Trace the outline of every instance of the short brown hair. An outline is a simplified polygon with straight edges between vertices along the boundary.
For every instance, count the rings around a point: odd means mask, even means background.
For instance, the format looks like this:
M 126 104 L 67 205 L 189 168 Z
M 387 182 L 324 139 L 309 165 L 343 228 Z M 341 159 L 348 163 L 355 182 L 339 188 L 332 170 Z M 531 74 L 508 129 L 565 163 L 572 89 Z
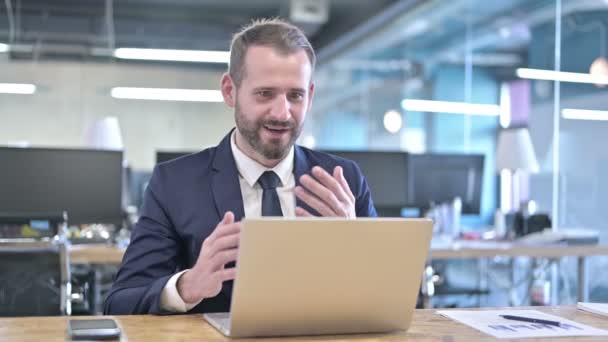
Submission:
M 234 35 L 231 43 L 230 54 L 230 62 L 228 72 L 237 87 L 241 84 L 246 72 L 244 62 L 245 56 L 247 51 L 250 46 L 268 46 L 273 48 L 284 54 L 289 54 L 304 50 L 307 55 L 311 65 L 311 69 L 314 73 L 316 58 L 314 50 L 303 32 L 297 27 L 277 18 L 271 19 L 263 19 L 255 20 L 250 24 Z

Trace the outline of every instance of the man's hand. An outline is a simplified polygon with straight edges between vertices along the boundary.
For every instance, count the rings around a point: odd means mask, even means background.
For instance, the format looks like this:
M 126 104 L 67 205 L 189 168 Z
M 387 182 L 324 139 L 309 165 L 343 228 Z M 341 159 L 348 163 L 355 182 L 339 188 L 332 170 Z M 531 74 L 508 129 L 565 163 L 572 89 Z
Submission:
M 323 216 L 335 216 L 349 218 L 356 218 L 355 199 L 344 176 L 342 167 L 338 166 L 334 168 L 333 176 L 320 167 L 315 165 L 311 172 L 314 178 L 309 175 L 303 175 L 300 179 L 301 186 L 296 186 L 295 191 L 296 196 L 318 212 Z M 308 211 L 300 207 L 296 207 L 295 212 L 297 216 L 313 216 Z
M 177 289 L 179 294 L 183 301 L 190 304 L 199 302 L 205 298 L 215 297 L 221 290 L 223 282 L 234 279 L 236 272 L 235 268 L 225 268 L 225 265 L 230 262 L 236 261 L 240 236 L 241 226 L 241 222 L 234 222 L 234 214 L 229 211 L 224 216 L 215 229 L 203 242 L 201 250 L 196 263 L 191 269 L 183 274 L 179 279 L 177 283 Z

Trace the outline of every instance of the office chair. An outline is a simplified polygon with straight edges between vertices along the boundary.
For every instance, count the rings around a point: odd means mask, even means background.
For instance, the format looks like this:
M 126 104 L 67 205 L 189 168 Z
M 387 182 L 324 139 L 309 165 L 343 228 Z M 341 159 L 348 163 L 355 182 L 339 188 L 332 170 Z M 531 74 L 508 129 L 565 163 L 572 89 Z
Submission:
M 0 239 L 0 317 L 23 316 L 38 316 L 71 315 L 71 286 L 70 279 L 69 258 L 64 242 L 58 239 L 47 241 L 35 241 Z

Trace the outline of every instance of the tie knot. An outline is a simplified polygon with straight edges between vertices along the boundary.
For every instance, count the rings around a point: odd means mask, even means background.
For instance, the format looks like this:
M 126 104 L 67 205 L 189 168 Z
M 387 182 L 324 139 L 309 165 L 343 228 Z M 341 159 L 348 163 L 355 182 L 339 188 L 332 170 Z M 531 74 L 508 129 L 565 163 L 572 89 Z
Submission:
M 281 184 L 280 178 L 277 175 L 274 171 L 267 171 L 262 174 L 258 180 L 258 182 L 263 189 L 266 190 L 270 190 L 274 189 Z

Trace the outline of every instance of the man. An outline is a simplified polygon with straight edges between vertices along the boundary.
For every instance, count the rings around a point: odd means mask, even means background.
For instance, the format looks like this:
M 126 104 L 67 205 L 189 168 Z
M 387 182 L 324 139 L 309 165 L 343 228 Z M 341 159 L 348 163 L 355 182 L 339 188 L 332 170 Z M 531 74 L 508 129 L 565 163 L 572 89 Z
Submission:
M 312 151 L 293 144 L 301 132 L 306 112 L 311 104 L 314 91 L 312 78 L 315 62 L 314 51 L 305 36 L 298 28 L 279 20 L 264 20 L 253 23 L 235 36 L 232 42 L 229 71 L 221 79 L 221 90 L 226 104 L 234 109 L 236 126 L 216 147 L 156 166 L 146 192 L 140 219 L 133 231 L 132 237 L 116 279 L 105 303 L 105 314 L 158 314 L 174 312 L 229 312 L 242 217 L 266 216 L 339 216 L 349 218 L 376 215 L 368 185 L 355 163 L 326 154 Z

